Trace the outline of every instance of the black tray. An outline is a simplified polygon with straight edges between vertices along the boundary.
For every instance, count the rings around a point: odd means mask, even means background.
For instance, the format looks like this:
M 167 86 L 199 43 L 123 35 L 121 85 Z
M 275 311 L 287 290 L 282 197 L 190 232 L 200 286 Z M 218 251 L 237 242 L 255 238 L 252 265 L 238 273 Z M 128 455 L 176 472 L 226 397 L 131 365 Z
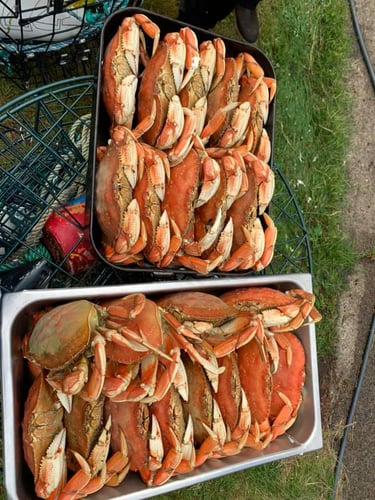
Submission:
M 105 49 L 117 31 L 124 18 L 132 16 L 137 13 L 142 13 L 146 15 L 160 27 L 160 40 L 167 33 L 177 31 L 188 24 L 141 8 L 133 7 L 128 7 L 120 11 L 113 13 L 107 20 L 104 25 L 100 40 L 98 76 L 92 123 L 89 165 L 90 166 L 88 188 L 91 192 L 88 197 L 87 208 L 89 210 L 90 234 L 92 245 L 99 258 L 107 265 L 116 270 L 123 272 L 143 272 L 150 273 L 154 276 L 174 277 L 175 273 L 180 275 L 185 273 L 189 275 L 200 276 L 196 271 L 183 267 L 177 267 L 169 266 L 165 268 L 158 268 L 144 261 L 141 265 L 125 265 L 115 264 L 107 260 L 102 252 L 101 231 L 95 213 L 95 187 L 96 153 L 97 147 L 107 145 L 111 123 L 110 119 L 104 107 L 101 94 L 102 74 L 102 66 Z M 235 56 L 242 52 L 249 52 L 261 66 L 266 77 L 276 78 L 273 66 L 265 54 L 258 48 L 248 43 L 226 37 L 189 24 L 196 34 L 199 43 L 205 40 L 212 40 L 219 36 L 225 43 L 227 56 Z M 265 128 L 270 138 L 271 144 L 271 157 L 268 164 L 273 165 L 274 128 L 275 118 L 275 96 L 270 104 L 268 118 Z M 251 270 L 249 271 L 213 272 L 202 276 L 208 277 L 243 276 L 259 274 Z

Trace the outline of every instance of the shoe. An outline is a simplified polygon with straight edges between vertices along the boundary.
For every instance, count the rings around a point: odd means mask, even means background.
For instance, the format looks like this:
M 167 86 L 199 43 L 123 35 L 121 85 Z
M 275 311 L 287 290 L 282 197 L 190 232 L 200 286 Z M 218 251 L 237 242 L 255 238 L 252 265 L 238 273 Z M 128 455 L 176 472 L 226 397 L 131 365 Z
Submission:
M 257 40 L 259 33 L 259 25 L 257 13 L 256 9 L 250 9 L 249 7 L 245 7 L 239 3 L 235 5 L 236 22 L 240 33 L 247 42 L 253 43 Z

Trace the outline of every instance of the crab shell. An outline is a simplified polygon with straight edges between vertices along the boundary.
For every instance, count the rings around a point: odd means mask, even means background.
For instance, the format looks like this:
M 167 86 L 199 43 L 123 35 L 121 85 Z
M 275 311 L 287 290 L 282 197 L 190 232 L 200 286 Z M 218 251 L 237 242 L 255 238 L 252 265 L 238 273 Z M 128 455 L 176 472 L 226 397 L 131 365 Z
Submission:
M 34 381 L 29 390 L 25 403 L 25 408 L 22 423 L 22 439 L 24 455 L 27 464 L 34 475 L 35 483 L 38 480 L 43 457 L 46 455 L 47 450 L 55 437 L 63 428 L 63 409 L 52 389 L 41 374 Z
M 219 365 L 225 367 L 224 372 L 219 375 L 219 380 L 218 389 L 214 396 L 218 404 L 224 420 L 228 428 L 233 431 L 238 421 L 241 401 L 241 385 L 236 353 L 233 352 L 219 359 Z
M 283 335 L 288 342 L 292 352 L 292 361 L 289 365 L 287 350 L 281 348 L 278 368 L 273 375 L 273 387 L 271 399 L 270 419 L 272 424 L 272 434 L 274 439 L 285 432 L 295 421 L 299 407 L 302 401 L 302 391 L 305 379 L 305 352 L 302 344 L 298 337 L 292 332 L 284 332 Z
M 105 402 L 105 414 L 107 419 L 110 415 L 112 419 L 111 448 L 115 452 L 121 450 L 121 434 L 125 435 L 130 463 L 130 470 L 136 471 L 140 470 L 145 463 L 148 455 L 148 436 L 150 425 L 149 409 L 146 404 L 139 402 L 126 402 L 116 403 L 107 398 Z
M 249 312 L 260 315 L 265 326 L 275 333 L 279 332 L 295 330 L 305 324 L 310 314 L 311 322 L 320 322 L 321 316 L 314 306 L 315 298 L 314 294 L 301 289 L 292 289 L 284 292 L 279 290 L 268 287 L 249 287 L 247 288 L 237 289 L 224 293 L 221 297 L 224 301 L 239 310 Z
M 219 84 L 214 87 L 208 94 L 207 99 L 207 123 L 219 116 L 217 112 L 231 104 L 235 104 L 238 100 L 240 86 L 238 80 L 238 68 L 235 59 L 227 56 L 226 61 L 224 74 Z M 234 108 L 231 111 L 224 114 L 223 121 L 221 118 L 219 127 L 214 126 L 215 131 L 212 134 L 209 141 L 210 145 L 216 145 L 227 127 L 232 117 Z
M 103 416 L 104 396 L 100 396 L 96 401 L 86 401 L 78 394 L 72 397 L 72 407 L 70 412 L 64 412 L 64 425 L 67 431 L 67 465 L 69 469 L 74 471 L 79 470 L 80 467 L 70 450 L 77 452 L 87 460 L 91 452 L 99 437 L 103 427 Z
M 173 73 L 169 58 L 170 45 L 164 40 L 159 43 L 154 55 L 151 58 L 145 69 L 139 84 L 138 99 L 137 114 L 138 122 L 142 122 L 151 112 L 154 102 L 156 103 L 156 117 L 152 126 L 147 130 L 143 136 L 143 140 L 150 145 L 154 145 L 164 125 L 168 110 L 169 102 L 176 93 L 176 87 Z
M 266 446 L 271 438 L 271 429 L 269 421 L 269 417 L 271 408 L 271 398 L 273 381 L 269 359 L 263 356 L 262 351 L 256 338 L 237 350 L 238 362 L 240 379 L 242 387 L 246 395 L 251 413 L 252 423 L 248 440 L 246 446 L 262 449 Z
M 162 211 L 166 210 L 170 218 L 174 220 L 183 238 L 189 231 L 194 221 L 194 212 L 199 184 L 201 167 L 198 153 L 192 148 L 185 159 L 177 165 L 172 168 L 170 174 L 170 180 L 166 187 L 165 196 L 161 206 Z
M 43 368 L 50 370 L 58 370 L 63 369 L 73 363 L 85 350 L 89 346 L 91 334 L 99 324 L 99 319 L 98 308 L 92 303 L 83 299 L 60 305 L 55 307 L 43 315 L 36 324 L 28 340 L 26 358 L 38 364 Z
M 218 297 L 212 294 L 198 291 L 193 292 L 180 292 L 172 294 L 168 294 L 158 300 L 158 305 L 169 311 L 180 321 L 192 320 L 193 321 L 208 321 L 215 325 L 219 325 L 234 318 L 237 314 L 235 308 L 225 303 Z

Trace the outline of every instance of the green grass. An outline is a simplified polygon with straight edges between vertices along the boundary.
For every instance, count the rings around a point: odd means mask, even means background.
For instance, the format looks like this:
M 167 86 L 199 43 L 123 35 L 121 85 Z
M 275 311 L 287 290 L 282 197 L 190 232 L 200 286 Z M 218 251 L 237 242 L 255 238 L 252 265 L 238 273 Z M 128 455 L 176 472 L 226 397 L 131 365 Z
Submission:
M 214 480 L 199 484 L 164 495 L 157 496 L 156 500 L 166 500 L 170 498 L 176 500 L 215 500 L 220 497 L 229 500 L 245 499 L 260 500 L 309 500 L 328 499 L 332 490 L 335 455 L 326 449 L 308 454 L 302 457 L 272 463 L 220 477 Z
M 339 0 L 264 0 L 259 6 L 261 32 L 257 45 L 273 63 L 277 79 L 277 89 L 274 159 L 285 174 L 303 213 L 310 239 L 313 261 L 314 291 L 317 297 L 317 306 L 324 318 L 317 326 L 319 357 L 332 352 L 337 333 L 338 299 L 345 286 L 345 276 L 357 258 L 351 243 L 341 230 L 341 214 L 344 195 L 347 188 L 345 174 L 350 132 L 351 97 L 345 86 L 345 78 L 349 70 L 348 64 L 352 42 L 348 34 L 349 14 L 346 3 Z M 323 450 L 294 459 L 273 463 L 227 476 L 160 497 L 180 499 L 246 498 L 255 500 L 328 499 L 332 490 L 335 459 L 335 454 L 327 437 Z M 143 7 L 171 17 L 177 16 L 178 2 L 166 0 L 145 0 Z M 232 38 L 240 38 L 233 13 L 215 27 L 216 32 Z M 18 91 L 12 84 L 2 80 L 2 101 L 10 99 Z M 368 258 L 375 258 L 373 249 Z

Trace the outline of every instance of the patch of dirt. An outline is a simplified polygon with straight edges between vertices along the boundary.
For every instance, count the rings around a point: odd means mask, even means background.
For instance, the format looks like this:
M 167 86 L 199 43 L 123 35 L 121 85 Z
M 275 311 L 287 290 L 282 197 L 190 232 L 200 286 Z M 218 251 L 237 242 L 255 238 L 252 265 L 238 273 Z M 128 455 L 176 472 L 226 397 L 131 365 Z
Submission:
M 348 192 L 344 202 L 342 229 L 348 237 L 362 257 L 347 278 L 347 289 L 340 298 L 340 309 L 337 327 L 339 335 L 336 352 L 336 356 L 320 360 L 320 374 L 322 417 L 324 427 L 337 432 L 338 439 L 335 444 L 339 450 L 341 436 L 350 410 L 358 379 L 374 312 L 375 282 L 375 261 L 370 255 L 375 246 L 375 230 L 374 226 L 375 214 L 375 147 L 373 121 L 375 114 L 375 94 L 352 24 L 349 28 L 353 34 L 353 55 L 349 79 L 350 89 L 354 89 L 353 133 L 347 167 Z M 352 444 L 361 438 L 363 429 L 368 426 L 375 411 L 373 394 L 374 360 L 374 350 L 372 350 L 366 369 L 367 376 L 364 380 L 358 403 L 358 410 L 355 414 L 355 425 L 351 431 L 351 440 L 344 455 L 344 481 L 340 498 L 369 498 L 373 495 L 372 472 L 375 444 L 374 433 L 365 428 L 366 443 L 362 442 L 356 446 Z M 375 60 L 375 33 L 373 29 L 373 20 L 375 16 L 375 3 L 364 0 L 355 0 L 355 10 L 368 56 L 374 66 Z M 358 455 L 364 447 L 367 452 L 362 456 Z

